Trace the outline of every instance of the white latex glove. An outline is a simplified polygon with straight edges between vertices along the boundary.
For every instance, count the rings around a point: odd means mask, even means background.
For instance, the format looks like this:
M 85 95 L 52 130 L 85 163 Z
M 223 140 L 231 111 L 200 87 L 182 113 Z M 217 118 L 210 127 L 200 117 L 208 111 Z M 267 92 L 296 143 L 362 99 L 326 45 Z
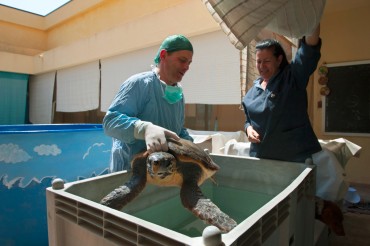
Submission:
M 135 123 L 135 130 L 134 134 L 137 139 L 145 139 L 146 143 L 147 149 L 150 153 L 161 151 L 168 151 L 168 147 L 166 138 L 172 138 L 176 140 L 180 139 L 178 135 L 175 133 L 162 127 L 153 124 L 149 122 L 141 121 L 139 121 Z

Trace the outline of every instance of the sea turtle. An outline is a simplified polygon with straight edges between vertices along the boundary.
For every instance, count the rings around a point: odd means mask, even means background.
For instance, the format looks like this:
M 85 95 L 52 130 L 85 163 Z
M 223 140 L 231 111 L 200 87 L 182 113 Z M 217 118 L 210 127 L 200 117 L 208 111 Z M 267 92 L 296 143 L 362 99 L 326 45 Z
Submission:
M 155 152 L 150 154 L 146 151 L 138 154 L 134 157 L 131 163 L 132 171 L 132 176 L 125 184 L 117 188 L 104 197 L 99 203 L 115 209 L 120 210 L 140 193 L 148 183 L 160 186 L 177 186 L 181 188 L 180 195 L 183 206 L 188 209 L 199 218 L 209 224 L 216 226 L 223 232 L 227 232 L 234 228 L 237 224 L 233 219 L 219 209 L 211 200 L 206 198 L 199 187 L 206 179 L 210 178 L 219 170 L 219 166 L 213 161 L 207 153 L 191 141 L 181 139 L 178 141 L 172 139 L 168 139 L 169 152 Z

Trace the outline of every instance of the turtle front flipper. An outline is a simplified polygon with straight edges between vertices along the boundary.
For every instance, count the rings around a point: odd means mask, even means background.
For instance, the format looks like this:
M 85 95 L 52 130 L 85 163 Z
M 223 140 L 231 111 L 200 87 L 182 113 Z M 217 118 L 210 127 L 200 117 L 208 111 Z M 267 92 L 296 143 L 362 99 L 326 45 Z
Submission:
M 132 175 L 129 181 L 128 181 L 123 185 L 113 190 L 100 201 L 100 204 L 119 210 L 120 210 L 131 201 L 138 196 L 138 195 L 144 188 L 146 184 L 146 159 L 147 155 L 143 154 L 145 155 L 138 156 L 133 160 L 132 165 Z
M 219 228 L 223 232 L 228 232 L 234 228 L 237 224 L 233 219 L 219 209 L 211 200 L 204 196 L 202 192 L 197 183 L 191 181 L 183 184 L 182 186 L 180 194 L 183 206 L 190 210 L 194 214 L 202 220 L 209 224 L 213 225 Z

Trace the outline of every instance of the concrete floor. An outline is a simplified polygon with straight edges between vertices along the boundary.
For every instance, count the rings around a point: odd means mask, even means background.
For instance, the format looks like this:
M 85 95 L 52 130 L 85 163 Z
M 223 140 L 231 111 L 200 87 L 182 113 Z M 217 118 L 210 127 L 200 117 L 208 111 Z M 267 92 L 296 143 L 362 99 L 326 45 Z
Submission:
M 356 188 L 361 198 L 362 207 L 363 209 L 355 209 L 345 208 L 344 215 L 344 225 L 346 236 L 342 237 L 330 234 L 330 246 L 370 246 L 370 209 L 369 205 L 370 199 L 370 185 L 355 184 L 351 184 L 352 187 Z M 368 204 L 364 206 L 364 204 Z
M 330 246 L 370 246 L 370 215 L 366 214 L 358 214 L 350 212 L 344 213 L 344 225 L 346 236 L 338 236 L 331 234 L 330 237 Z

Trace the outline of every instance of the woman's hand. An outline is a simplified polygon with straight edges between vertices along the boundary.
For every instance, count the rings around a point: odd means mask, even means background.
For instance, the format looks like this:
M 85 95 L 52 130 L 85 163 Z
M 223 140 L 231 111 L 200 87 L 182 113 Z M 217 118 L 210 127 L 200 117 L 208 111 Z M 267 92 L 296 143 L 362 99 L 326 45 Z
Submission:
M 254 143 L 260 143 L 260 136 L 257 131 L 254 130 L 252 126 L 249 126 L 246 131 L 246 133 L 248 137 L 248 141 Z
M 310 46 L 314 46 L 318 44 L 319 43 L 320 29 L 320 23 L 319 23 L 315 30 L 314 30 L 312 34 L 306 36 L 305 38 L 306 44 Z

